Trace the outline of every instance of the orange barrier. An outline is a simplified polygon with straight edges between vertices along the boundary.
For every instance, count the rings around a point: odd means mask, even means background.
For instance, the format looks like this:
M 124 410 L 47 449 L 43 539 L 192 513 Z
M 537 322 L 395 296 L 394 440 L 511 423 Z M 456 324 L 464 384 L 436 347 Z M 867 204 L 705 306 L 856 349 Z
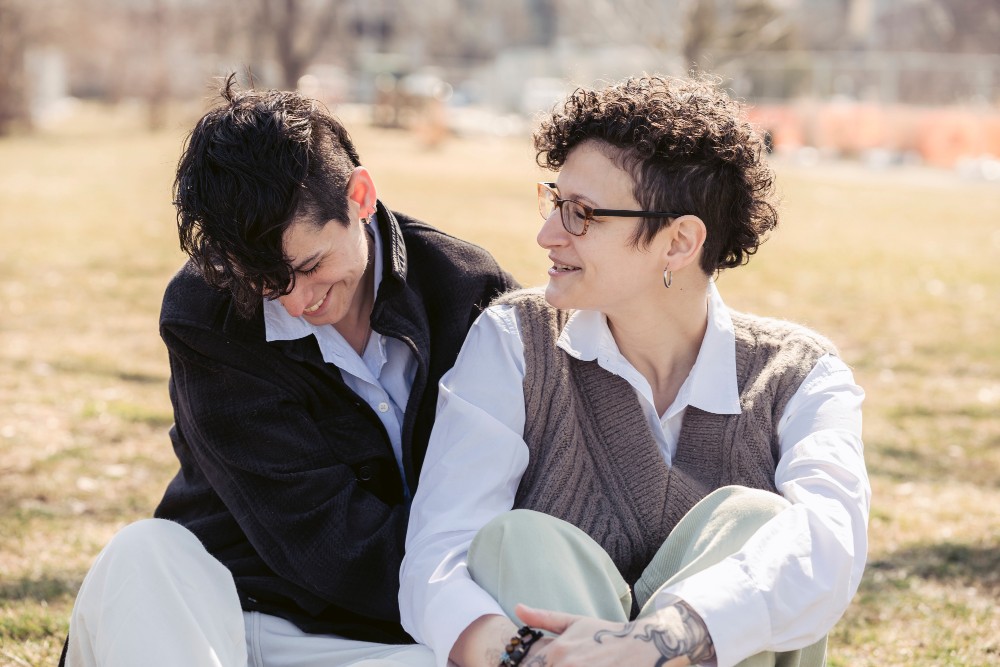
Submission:
M 832 101 L 823 103 L 803 102 L 784 105 L 762 105 L 749 108 L 748 115 L 754 124 L 770 133 L 774 148 L 778 151 L 810 146 L 842 156 L 856 156 L 872 149 L 883 149 L 898 153 L 918 154 L 927 164 L 950 167 L 963 158 L 1000 157 L 1000 110 L 989 108 L 882 106 L 874 104 Z

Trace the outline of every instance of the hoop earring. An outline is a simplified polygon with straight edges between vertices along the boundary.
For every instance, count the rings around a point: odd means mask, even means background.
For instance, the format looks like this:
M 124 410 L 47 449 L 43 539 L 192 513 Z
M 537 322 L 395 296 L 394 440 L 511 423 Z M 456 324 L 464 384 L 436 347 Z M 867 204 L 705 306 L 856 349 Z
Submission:
M 665 288 L 670 288 L 672 284 L 672 272 L 668 269 L 664 269 L 663 276 L 663 281 Z

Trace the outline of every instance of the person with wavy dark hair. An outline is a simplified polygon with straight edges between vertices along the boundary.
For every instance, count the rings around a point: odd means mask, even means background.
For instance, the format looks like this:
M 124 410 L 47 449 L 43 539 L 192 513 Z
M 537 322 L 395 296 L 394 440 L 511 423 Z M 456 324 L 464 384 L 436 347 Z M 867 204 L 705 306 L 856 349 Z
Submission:
M 713 79 L 646 76 L 595 89 L 578 89 L 542 123 L 535 135 L 538 162 L 559 176 L 536 187 L 543 223 L 536 239 L 551 261 L 545 290 L 524 290 L 500 297 L 475 323 L 453 369 L 443 377 L 439 409 L 411 512 L 399 594 L 403 627 L 435 651 L 438 667 L 544 666 L 819 665 L 825 663 L 826 635 L 855 595 L 866 560 L 870 494 L 861 436 L 862 391 L 830 341 L 801 325 L 733 311 L 724 304 L 713 279 L 720 271 L 745 264 L 777 223 L 772 176 L 759 135 Z
M 239 92 L 231 75 L 221 93 L 225 102 L 202 117 L 192 131 L 178 167 L 174 188 L 180 244 L 210 284 L 231 293 L 235 305 L 248 317 L 261 305 L 262 299 L 282 296 L 294 290 L 296 274 L 283 248 L 284 233 L 297 217 L 324 223 L 331 220 L 347 228 L 349 217 L 347 190 L 350 178 L 362 162 L 345 128 L 314 101 L 292 92 L 273 90 Z
M 408 510 L 434 418 L 439 378 L 453 363 L 470 325 L 494 297 L 518 285 L 486 251 L 385 206 L 343 125 L 320 104 L 295 92 L 238 89 L 230 76 L 220 100 L 192 130 L 178 166 L 174 190 L 180 245 L 191 258 L 165 289 L 159 330 L 169 352 L 171 397 L 175 422 L 169 434 L 180 466 L 152 518 L 126 526 L 107 545 L 84 580 L 74 608 L 64 658 L 69 666 L 154 665 L 195 666 L 430 665 L 433 657 L 400 627 L 397 595 Z

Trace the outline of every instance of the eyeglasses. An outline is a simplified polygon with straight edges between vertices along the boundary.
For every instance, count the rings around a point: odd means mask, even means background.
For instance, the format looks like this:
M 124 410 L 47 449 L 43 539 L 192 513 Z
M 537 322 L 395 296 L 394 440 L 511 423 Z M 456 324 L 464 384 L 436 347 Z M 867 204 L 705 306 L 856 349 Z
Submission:
M 547 220 L 555 209 L 559 209 L 562 225 L 567 232 L 576 236 L 582 236 L 587 233 L 590 223 L 594 221 L 594 217 L 647 217 L 670 218 L 681 217 L 681 213 L 658 211 L 607 209 L 594 208 L 574 200 L 560 198 L 556 190 L 556 183 L 550 182 L 538 182 L 537 187 L 539 211 L 542 217 Z

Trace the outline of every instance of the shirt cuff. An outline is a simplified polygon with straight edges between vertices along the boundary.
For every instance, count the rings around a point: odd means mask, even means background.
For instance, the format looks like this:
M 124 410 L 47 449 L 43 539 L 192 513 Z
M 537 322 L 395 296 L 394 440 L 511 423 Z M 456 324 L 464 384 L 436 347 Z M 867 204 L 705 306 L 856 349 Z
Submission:
M 476 620 L 485 615 L 507 616 L 495 599 L 470 580 L 454 581 L 449 587 L 431 600 L 425 610 L 426 641 L 434 653 L 437 667 L 447 667 L 450 653 L 461 633 Z
M 656 603 L 659 609 L 671 604 L 673 596 L 679 597 L 700 615 L 707 627 L 715 648 L 718 667 L 729 667 L 752 655 L 767 650 L 771 636 L 770 616 L 766 602 L 750 578 L 735 559 L 726 559 L 713 566 L 694 574 L 659 591 Z

